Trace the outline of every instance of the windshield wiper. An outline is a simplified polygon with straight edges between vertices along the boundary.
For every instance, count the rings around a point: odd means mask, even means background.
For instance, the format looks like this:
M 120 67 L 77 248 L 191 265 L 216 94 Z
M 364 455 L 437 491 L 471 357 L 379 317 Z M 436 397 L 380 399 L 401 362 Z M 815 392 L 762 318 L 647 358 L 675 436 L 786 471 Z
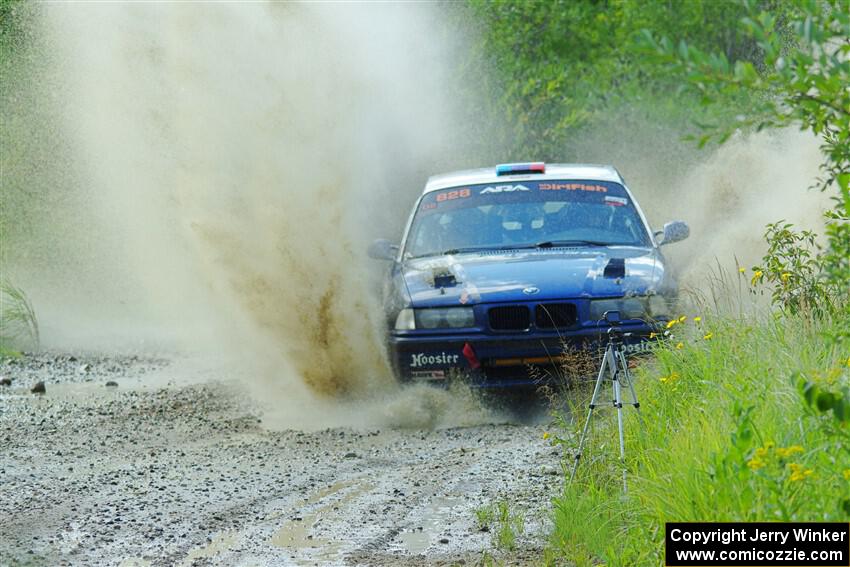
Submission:
M 472 247 L 464 247 L 445 250 L 440 254 L 445 255 L 451 255 L 470 252 L 474 252 L 486 250 L 505 250 L 517 248 L 514 246 L 476 246 Z
M 545 248 L 549 248 L 561 246 L 607 246 L 613 243 L 590 240 L 554 240 L 552 241 L 544 241 L 534 244 L 511 244 L 495 246 L 486 246 L 466 247 L 449 249 L 441 253 L 443 255 L 452 255 L 462 253 L 486 250 L 515 250 Z
M 421 258 L 445 255 L 451 255 L 463 253 L 474 252 L 484 250 L 498 249 L 502 247 L 493 248 L 476 246 L 477 247 L 466 247 L 450 249 L 443 251 L 436 251 L 423 254 L 406 256 L 406 259 L 417 259 Z
M 578 240 L 555 240 L 538 242 L 534 247 L 539 248 L 548 248 L 564 246 L 608 246 L 614 243 L 590 240 L 576 239 Z
M 409 256 L 408 259 L 416 259 L 430 256 L 447 255 L 451 255 L 484 251 L 504 250 L 506 251 L 528 249 L 549 248 L 561 246 L 609 246 L 613 243 L 589 240 L 554 240 L 552 241 L 545 241 L 534 244 L 512 244 L 493 246 L 475 246 L 454 248 L 439 252 L 434 252 L 413 256 Z

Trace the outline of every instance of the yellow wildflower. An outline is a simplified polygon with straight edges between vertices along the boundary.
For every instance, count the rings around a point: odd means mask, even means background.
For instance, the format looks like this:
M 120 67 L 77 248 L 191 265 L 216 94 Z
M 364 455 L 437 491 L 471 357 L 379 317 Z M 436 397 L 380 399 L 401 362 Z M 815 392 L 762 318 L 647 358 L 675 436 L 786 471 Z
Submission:
M 843 474 L 844 479 L 850 481 L 850 469 L 845 469 L 842 474 Z
M 798 445 L 794 445 L 786 448 L 777 448 L 776 451 L 780 458 L 786 458 L 792 455 L 799 453 L 804 453 L 804 448 Z
M 657 333 L 653 332 L 651 332 L 649 336 L 649 339 L 652 339 L 656 337 L 657 335 Z
M 666 324 L 666 328 L 669 329 L 673 327 L 674 325 L 678 323 L 678 320 L 674 319 L 672 319 Z
M 704 340 L 711 340 L 713 337 L 713 333 L 711 332 L 709 332 L 704 335 Z
M 695 316 L 693 319 L 694 322 L 697 323 L 701 322 L 702 319 L 701 316 Z
M 849 368 L 850 366 L 850 358 L 849 356 L 846 362 L 846 364 Z
M 760 270 L 756 270 L 751 280 L 751 285 L 756 285 L 756 283 L 760 281 L 764 273 Z
M 755 471 L 765 466 L 765 462 L 762 460 L 755 457 L 747 462 L 747 466 L 752 470 Z
M 789 279 L 791 275 L 789 272 L 785 272 L 780 275 L 782 282 L 787 282 Z
M 762 447 L 759 448 L 755 450 L 755 458 L 759 458 L 760 459 L 765 457 L 768 453 L 769 449 Z
M 836 384 L 842 376 L 842 370 L 837 367 L 836 368 L 832 368 L 827 371 L 824 377 L 824 380 L 827 384 L 832 385 Z
M 679 323 L 683 323 L 687 320 L 687 316 L 683 315 L 679 317 L 678 321 Z
M 791 474 L 788 480 L 796 482 L 803 480 L 813 474 L 813 469 L 805 469 L 800 465 L 796 463 L 791 463 L 787 465 L 791 470 Z
M 670 374 L 671 375 L 664 376 L 659 379 L 661 383 L 671 383 L 678 379 L 679 378 L 679 374 L 675 371 Z
M 544 440 L 549 439 L 550 435 L 550 433 L 548 432 L 544 432 L 543 434 L 543 438 Z
M 678 342 L 680 343 L 677 343 L 675 348 L 679 350 L 683 349 L 684 346 L 682 342 Z
M 744 267 L 739 267 L 738 271 L 740 272 L 738 273 L 744 274 L 746 272 L 746 268 Z

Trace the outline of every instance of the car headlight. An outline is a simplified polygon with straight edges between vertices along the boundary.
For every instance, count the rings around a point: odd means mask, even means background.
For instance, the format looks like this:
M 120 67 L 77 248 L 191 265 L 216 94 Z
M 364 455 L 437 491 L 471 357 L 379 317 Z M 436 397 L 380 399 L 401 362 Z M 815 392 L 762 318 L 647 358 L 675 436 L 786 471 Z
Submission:
M 442 310 L 434 309 L 421 309 L 415 311 L 417 327 L 427 329 L 434 329 L 439 327 L 443 317 Z
M 621 319 L 629 319 L 642 318 L 645 314 L 640 301 L 635 298 L 619 299 L 591 300 L 590 307 L 590 319 L 594 321 L 603 320 L 605 311 L 619 311 Z
M 400 311 L 396 319 L 395 326 L 395 330 L 411 330 L 416 329 L 414 313 L 413 309 L 405 308 Z
M 456 328 L 464 328 L 474 326 L 474 314 L 472 308 L 454 308 L 446 310 L 445 320 L 449 327 Z
M 447 308 L 426 308 L 414 310 L 415 320 L 415 328 L 422 329 L 466 328 L 474 326 L 474 313 L 472 307 L 451 307 Z
M 602 320 L 605 311 L 619 311 L 622 319 L 663 319 L 669 317 L 669 308 L 666 300 L 663 296 L 654 295 L 650 296 L 637 296 L 614 299 L 590 300 L 590 319 L 595 321 Z

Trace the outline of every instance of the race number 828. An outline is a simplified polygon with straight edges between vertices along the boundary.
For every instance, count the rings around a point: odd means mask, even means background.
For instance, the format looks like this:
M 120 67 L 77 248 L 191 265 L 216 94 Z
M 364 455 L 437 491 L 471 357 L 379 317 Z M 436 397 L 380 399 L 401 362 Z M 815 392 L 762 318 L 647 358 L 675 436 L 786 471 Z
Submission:
M 465 189 L 455 190 L 439 194 L 435 197 L 437 202 L 442 202 L 444 201 L 470 197 L 471 193 L 470 189 L 466 188 Z

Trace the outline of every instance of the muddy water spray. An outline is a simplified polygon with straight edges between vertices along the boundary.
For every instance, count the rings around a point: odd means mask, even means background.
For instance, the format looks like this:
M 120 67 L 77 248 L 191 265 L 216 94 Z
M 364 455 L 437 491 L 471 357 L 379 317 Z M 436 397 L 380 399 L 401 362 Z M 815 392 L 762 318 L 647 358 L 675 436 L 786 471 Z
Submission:
M 822 232 L 822 214 L 829 206 L 829 196 L 810 188 L 817 176 L 822 157 L 816 139 L 809 134 L 792 130 L 766 132 L 745 138 L 736 138 L 709 154 L 708 158 L 691 167 L 673 183 L 662 200 L 653 198 L 646 204 L 653 212 L 653 216 L 666 215 L 665 221 L 678 216 L 687 218 L 692 228 L 692 238 L 669 249 L 670 255 L 682 269 L 684 286 L 702 288 L 707 272 L 716 268 L 717 264 L 734 273 L 737 263 L 747 268 L 760 263 L 766 247 L 763 235 L 765 225 L 783 219 L 800 227 Z
M 686 220 L 691 227 L 691 238 L 663 249 L 681 273 L 681 282 L 686 287 L 705 293 L 707 275 L 720 265 L 724 270 L 735 272 L 736 260 L 746 268 L 760 262 L 766 248 L 763 236 L 765 224 L 784 219 L 800 227 L 822 232 L 822 212 L 831 206 L 828 195 L 809 189 L 817 176 L 822 157 L 817 139 L 808 133 L 795 130 L 767 131 L 748 136 L 736 136 L 719 148 L 699 150 L 693 144 L 681 141 L 681 133 L 657 124 L 647 124 L 643 118 L 617 120 L 613 116 L 609 125 L 589 133 L 584 152 L 574 159 L 597 163 L 612 163 L 621 171 L 646 213 L 653 228 L 659 230 L 666 221 L 677 219 Z
M 361 392 L 391 381 L 382 353 L 375 299 L 376 266 L 363 258 L 369 240 L 393 231 L 425 179 L 413 173 L 451 149 L 444 145 L 452 120 L 450 104 L 445 71 L 448 43 L 432 41 L 438 31 L 433 6 L 318 6 L 303 4 L 154 4 L 51 5 L 45 9 L 45 28 L 56 43 L 66 124 L 87 176 L 81 188 L 90 207 L 84 220 L 102 234 L 96 270 L 108 269 L 111 275 L 74 299 L 77 304 L 113 303 L 113 318 L 131 301 L 135 330 L 148 323 L 196 338 L 201 330 L 248 358 L 259 353 L 269 366 L 292 371 L 318 393 Z

